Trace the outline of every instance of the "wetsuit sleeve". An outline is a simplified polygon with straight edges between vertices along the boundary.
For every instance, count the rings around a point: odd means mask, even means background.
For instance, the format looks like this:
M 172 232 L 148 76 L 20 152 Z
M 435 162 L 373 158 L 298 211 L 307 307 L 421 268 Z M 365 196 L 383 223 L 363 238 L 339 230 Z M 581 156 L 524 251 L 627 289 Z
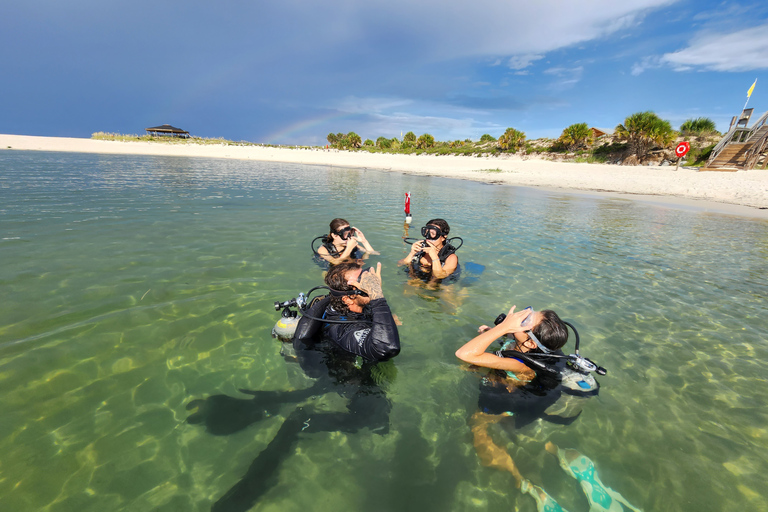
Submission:
M 335 343 L 348 352 L 358 355 L 372 361 L 384 361 L 396 356 L 400 351 L 399 333 L 390 309 L 384 297 L 370 301 L 369 307 L 372 314 L 372 323 L 335 324 L 331 325 L 328 332 L 330 337 Z
M 315 301 L 306 312 L 307 315 L 300 318 L 294 335 L 294 347 L 297 342 L 309 344 L 314 341 L 315 337 L 324 322 L 315 319 L 322 318 L 325 311 L 330 301 L 330 297 L 325 297 Z

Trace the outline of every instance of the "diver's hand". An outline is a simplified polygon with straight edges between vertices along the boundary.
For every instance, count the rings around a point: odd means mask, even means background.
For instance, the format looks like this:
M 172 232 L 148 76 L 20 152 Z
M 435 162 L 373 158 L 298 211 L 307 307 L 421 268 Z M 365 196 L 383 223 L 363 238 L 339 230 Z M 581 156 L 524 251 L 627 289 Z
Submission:
M 526 329 L 520 325 L 531 313 L 529 310 L 525 309 L 515 313 L 516 306 L 513 305 L 506 317 L 498 326 L 505 334 L 509 334 L 517 332 L 524 332 Z
M 412 244 L 410 252 L 408 257 L 409 259 L 425 249 L 426 241 L 424 240 L 418 240 Z
M 357 238 L 360 242 L 364 242 L 368 240 L 366 238 L 362 231 L 357 228 L 353 226 L 352 229 L 354 229 L 355 233 L 355 238 Z
M 481 325 L 478 329 L 478 333 L 483 333 L 491 329 L 492 328 L 486 325 Z
M 352 280 L 347 281 L 349 285 L 367 293 L 371 300 L 383 298 L 381 271 L 381 263 L 378 262 L 375 270 L 372 268 L 367 271 L 363 272 L 360 276 L 359 282 Z
M 438 254 L 438 250 L 430 241 L 425 241 L 423 248 L 426 254 L 430 257 L 433 262 L 439 260 Z

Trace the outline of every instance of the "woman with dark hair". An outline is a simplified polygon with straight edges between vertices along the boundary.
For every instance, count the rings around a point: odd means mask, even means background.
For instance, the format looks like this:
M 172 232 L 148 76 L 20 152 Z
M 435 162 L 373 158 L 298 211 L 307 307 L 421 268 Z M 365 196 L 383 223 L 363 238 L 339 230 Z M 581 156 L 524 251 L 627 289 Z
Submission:
M 478 334 L 455 353 L 458 358 L 477 367 L 492 369 L 481 381 L 478 408 L 469 421 L 475 449 L 483 465 L 507 471 L 513 475 L 519 488 L 534 498 L 540 511 L 551 510 L 564 510 L 543 489 L 524 478 L 506 449 L 496 444 L 489 429 L 493 424 L 502 424 L 518 430 L 540 420 L 558 424 L 569 424 L 579 416 L 584 398 L 598 394 L 599 385 L 592 377 L 564 370 L 563 355 L 560 350 L 568 340 L 567 326 L 553 310 L 535 312 L 529 307 L 516 313 L 514 305 L 507 315 L 500 315 L 493 327 L 481 326 Z M 637 510 L 626 502 L 621 495 L 602 485 L 596 473 L 577 474 L 578 464 L 592 462 L 574 450 L 560 450 L 550 442 L 544 448 L 559 457 L 562 466 L 581 482 L 584 489 L 585 483 L 603 493 L 599 497 L 602 505 L 612 505 L 598 510 L 620 510 L 612 506 L 614 500 L 629 506 L 633 510 Z M 498 339 L 508 336 L 498 352 L 487 352 L 488 347 Z M 592 494 L 587 494 L 590 505 L 595 505 Z
M 323 237 L 322 244 L 317 250 L 316 254 L 321 258 L 333 265 L 361 259 L 367 254 L 377 254 L 368 241 L 362 231 L 350 225 L 345 219 L 337 218 L 330 221 L 330 230 L 329 234 Z
M 441 280 L 450 276 L 457 270 L 459 263 L 455 248 L 447 241 L 450 228 L 447 222 L 443 219 L 431 219 L 422 230 L 423 240 L 418 240 L 412 244 L 410 251 L 406 257 L 398 261 L 398 265 L 410 265 L 412 273 L 423 280 Z

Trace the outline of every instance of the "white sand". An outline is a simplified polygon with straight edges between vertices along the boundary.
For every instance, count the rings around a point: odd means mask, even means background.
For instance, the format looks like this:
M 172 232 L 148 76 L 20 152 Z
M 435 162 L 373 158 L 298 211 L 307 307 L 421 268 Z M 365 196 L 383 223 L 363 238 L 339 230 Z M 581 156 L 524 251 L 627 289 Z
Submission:
M 463 179 L 490 183 L 538 187 L 557 190 L 626 198 L 688 208 L 768 219 L 768 169 L 733 172 L 700 172 L 695 168 L 631 166 L 554 162 L 533 158 L 528 159 L 517 156 L 483 157 L 388 155 L 341 151 L 276 148 L 269 147 L 101 141 L 88 139 L 7 135 L 0 134 L 0 150 L 25 150 L 224 158 L 387 170 L 405 173 Z M 498 168 L 502 172 L 487 172 Z

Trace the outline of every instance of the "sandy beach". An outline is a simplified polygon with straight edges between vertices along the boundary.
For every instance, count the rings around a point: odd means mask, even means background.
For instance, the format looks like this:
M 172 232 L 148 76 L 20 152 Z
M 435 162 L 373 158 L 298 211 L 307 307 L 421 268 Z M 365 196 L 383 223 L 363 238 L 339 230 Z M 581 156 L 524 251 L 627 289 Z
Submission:
M 388 155 L 320 149 L 298 149 L 252 146 L 209 145 L 105 141 L 77 138 L 47 137 L 0 134 L 0 150 L 19 150 L 221 158 L 373 169 L 509 185 L 537 187 L 553 190 L 632 199 L 678 207 L 768 219 L 768 170 L 729 172 L 700 172 L 695 168 L 682 167 L 676 171 L 674 166 L 655 167 L 556 162 L 519 156 L 483 157 Z

